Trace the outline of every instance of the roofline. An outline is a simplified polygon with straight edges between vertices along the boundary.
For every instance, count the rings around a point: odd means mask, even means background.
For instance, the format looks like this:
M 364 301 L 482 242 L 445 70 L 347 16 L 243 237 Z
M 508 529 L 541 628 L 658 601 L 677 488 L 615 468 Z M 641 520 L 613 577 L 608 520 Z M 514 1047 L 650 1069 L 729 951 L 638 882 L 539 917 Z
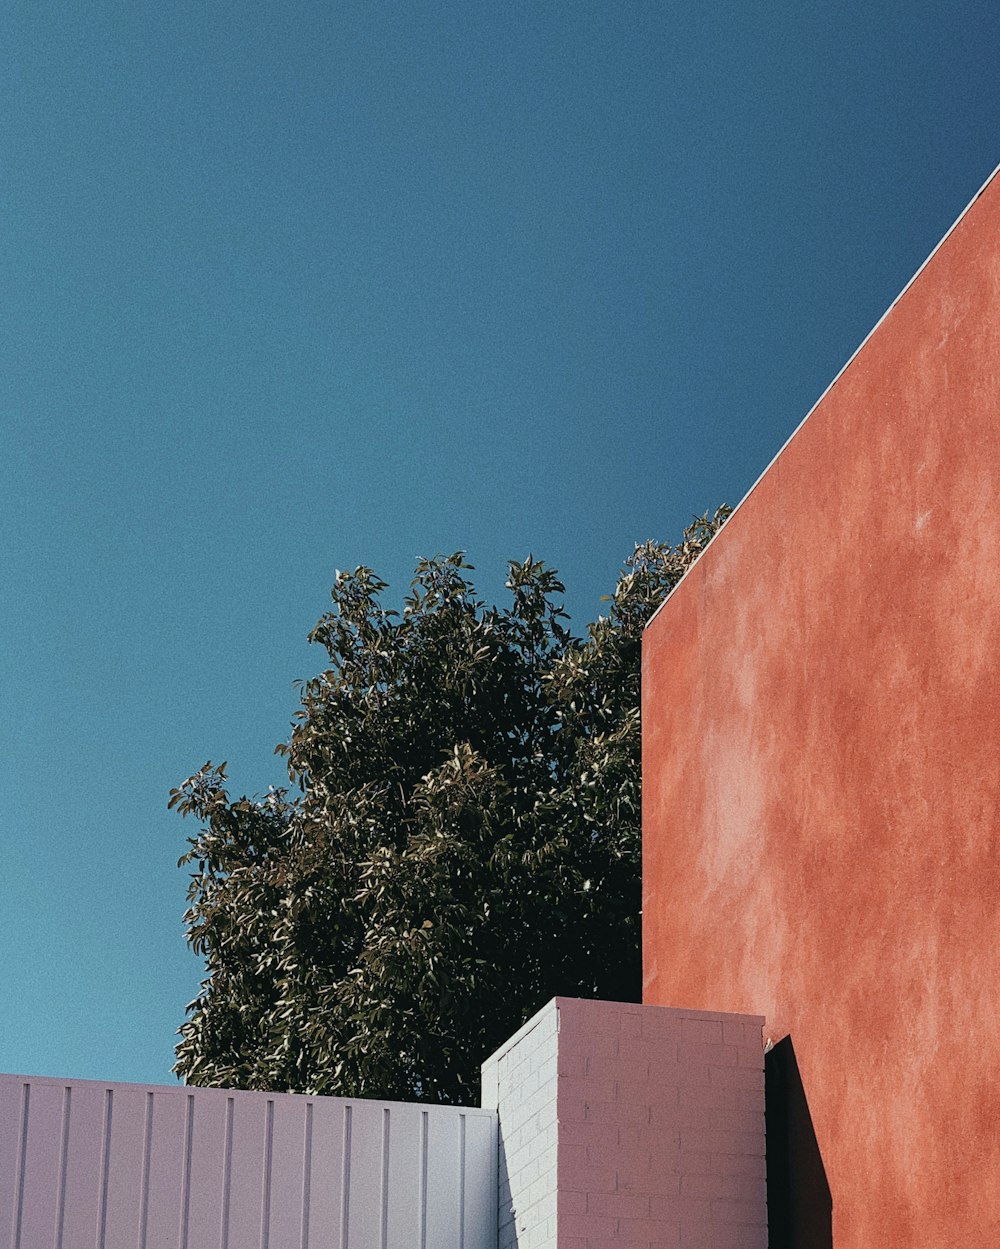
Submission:
M 846 371 L 934 257 L 938 251 L 991 183 L 1000 173 L 999 163 L 989 175 L 954 221 L 875 324 L 840 369 L 754 482 L 727 519 L 726 525 L 745 504 L 760 483 Z M 649 619 L 644 627 L 644 631 L 650 626 L 697 565 L 726 529 L 724 524 L 700 553 Z

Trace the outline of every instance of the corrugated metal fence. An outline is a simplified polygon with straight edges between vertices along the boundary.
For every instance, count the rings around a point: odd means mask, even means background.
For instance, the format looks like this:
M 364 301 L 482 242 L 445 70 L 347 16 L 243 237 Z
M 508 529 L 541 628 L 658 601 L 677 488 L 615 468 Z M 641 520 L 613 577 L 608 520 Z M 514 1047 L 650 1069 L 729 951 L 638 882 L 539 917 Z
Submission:
M 222 1090 L 68 1081 L 1 1075 L 0 1080 L 0 1245 L 16 1249 L 496 1249 L 497 1118 L 488 1110 Z

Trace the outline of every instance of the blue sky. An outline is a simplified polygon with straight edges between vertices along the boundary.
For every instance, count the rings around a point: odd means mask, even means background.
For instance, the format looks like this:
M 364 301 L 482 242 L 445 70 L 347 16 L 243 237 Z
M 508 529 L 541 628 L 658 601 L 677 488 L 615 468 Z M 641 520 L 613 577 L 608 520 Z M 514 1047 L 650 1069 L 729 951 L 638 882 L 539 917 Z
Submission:
M 208 758 L 228 758 L 235 787 L 253 793 L 283 779 L 274 751 L 295 711 L 294 680 L 317 672 L 322 657 L 305 643 L 338 568 L 370 563 L 402 593 L 417 556 L 465 548 L 488 597 L 501 597 L 505 560 L 532 552 L 562 570 L 578 625 L 592 617 L 636 540 L 676 537 L 694 512 L 739 499 L 1000 159 L 1000 8 L 993 3 L 604 3 L 221 3 L 10 2 L 1 17 L 0 134 L 0 723 L 3 958 L 0 968 L 0 1070 L 130 1080 L 169 1081 L 175 1029 L 200 975 L 182 940 L 185 876 L 174 867 L 190 829 L 166 809 L 167 791 Z

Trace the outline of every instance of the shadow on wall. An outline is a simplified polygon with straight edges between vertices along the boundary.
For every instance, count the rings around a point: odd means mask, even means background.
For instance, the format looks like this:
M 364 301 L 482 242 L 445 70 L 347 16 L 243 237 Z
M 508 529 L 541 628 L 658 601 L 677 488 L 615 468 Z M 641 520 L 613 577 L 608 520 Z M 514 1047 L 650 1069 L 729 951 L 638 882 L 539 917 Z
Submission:
M 502 1121 L 498 1130 L 498 1217 L 497 1238 L 498 1249 L 508 1249 L 516 1244 L 516 1230 L 514 1226 L 514 1212 L 508 1163 Z
M 515 1193 L 512 1186 L 502 1119 L 498 1133 L 498 1173 L 497 1249 L 517 1249 L 527 1228 L 531 1227 L 540 1220 L 544 1240 L 547 1218 L 551 1216 L 553 1220 L 553 1237 L 556 1208 L 555 1174 L 551 1175 L 549 1184 L 540 1186 L 546 1190 L 537 1202 L 528 1201 L 527 1185 L 515 1183 L 514 1187 L 521 1190 Z M 527 1244 L 536 1244 L 530 1232 L 527 1237 Z M 548 1197 L 547 1207 L 543 1212 L 541 1205 Z M 524 1180 L 522 1171 L 517 1178 Z M 515 1158 L 515 1170 L 519 1166 Z M 553 1149 L 553 1162 L 556 1155 Z
M 786 1036 L 765 1055 L 767 1202 L 769 1230 L 769 1249 L 832 1249 L 832 1198 L 814 1130 L 791 1039 Z

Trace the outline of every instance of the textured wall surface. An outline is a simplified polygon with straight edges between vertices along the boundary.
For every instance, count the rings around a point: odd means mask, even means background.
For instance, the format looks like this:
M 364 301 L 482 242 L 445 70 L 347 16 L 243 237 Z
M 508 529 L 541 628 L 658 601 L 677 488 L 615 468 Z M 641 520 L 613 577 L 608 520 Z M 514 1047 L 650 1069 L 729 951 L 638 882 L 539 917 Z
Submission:
M 484 1066 L 484 1101 L 499 1109 L 501 1146 L 500 1249 L 667 1249 L 767 1249 L 764 1161 L 764 1084 L 761 1018 L 559 998 L 552 1001 Z
M 159 1087 L 0 1076 L 0 1244 L 15 1249 L 496 1249 L 496 1115 L 482 1110 L 220 1090 Z
M 793 1243 L 802 1219 L 826 1208 L 808 1243 L 858 1249 L 874 1246 L 1000 1245 L 1000 657 L 1000 180 L 991 180 L 652 622 L 644 642 L 644 1000 L 764 1014 L 776 1048 L 772 1068 L 785 1107 L 774 1112 L 792 1168 L 790 1187 L 772 1213 L 774 1245 Z

